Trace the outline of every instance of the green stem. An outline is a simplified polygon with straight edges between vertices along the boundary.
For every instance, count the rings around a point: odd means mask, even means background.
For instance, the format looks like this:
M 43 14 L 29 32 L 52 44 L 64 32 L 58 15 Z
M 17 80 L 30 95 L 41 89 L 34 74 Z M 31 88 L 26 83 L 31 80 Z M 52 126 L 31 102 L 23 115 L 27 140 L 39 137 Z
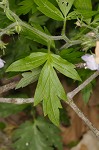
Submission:
M 63 27 L 62 31 L 62 35 L 65 35 L 66 25 L 66 18 L 65 16 Z
M 66 25 L 66 18 L 64 19 L 64 23 L 63 27 L 62 34 L 61 36 L 54 36 L 48 35 L 45 33 L 39 30 L 24 22 L 13 12 L 10 10 L 10 13 L 14 19 L 15 19 L 18 24 L 19 22 L 19 25 L 28 29 L 32 31 L 30 32 L 34 32 L 33 33 L 38 35 L 39 36 L 48 40 L 48 41 L 55 40 L 63 40 L 67 42 L 68 43 L 71 41 L 66 37 L 65 33 Z M 12 23 L 14 24 L 9 25 L 7 28 L 3 29 L 1 33 L 0 32 L 0 36 L 7 32 L 8 30 L 15 27 L 16 25 L 16 23 Z M 5 10 L 5 6 L 0 4 L 0 7 Z M 7 7 L 8 5 L 8 0 L 6 5 Z M 6 8 L 6 9 L 10 9 L 8 8 L 10 7 Z
M 2 29 L 0 33 L 0 37 L 5 34 L 7 34 L 8 31 L 13 28 L 17 25 L 17 22 L 11 24 L 10 25 L 3 29 Z
M 48 53 L 50 53 L 50 51 L 51 41 L 49 41 L 48 44 Z
M 76 45 L 82 43 L 82 41 L 80 40 L 74 40 L 76 41 L 72 41 L 68 42 L 61 47 L 60 50 L 65 49 L 63 48 L 68 48 L 74 45 Z

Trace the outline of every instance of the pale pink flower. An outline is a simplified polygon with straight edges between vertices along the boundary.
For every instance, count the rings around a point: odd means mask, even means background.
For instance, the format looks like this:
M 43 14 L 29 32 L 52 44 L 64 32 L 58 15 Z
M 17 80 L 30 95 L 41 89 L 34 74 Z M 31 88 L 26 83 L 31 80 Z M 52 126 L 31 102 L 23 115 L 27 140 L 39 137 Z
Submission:
M 5 61 L 0 58 L 0 68 L 3 68 L 4 66 Z
M 99 64 L 97 64 L 95 60 L 95 56 L 90 54 L 85 54 L 85 55 L 81 57 L 86 63 L 86 67 L 90 69 L 91 70 L 99 70 Z

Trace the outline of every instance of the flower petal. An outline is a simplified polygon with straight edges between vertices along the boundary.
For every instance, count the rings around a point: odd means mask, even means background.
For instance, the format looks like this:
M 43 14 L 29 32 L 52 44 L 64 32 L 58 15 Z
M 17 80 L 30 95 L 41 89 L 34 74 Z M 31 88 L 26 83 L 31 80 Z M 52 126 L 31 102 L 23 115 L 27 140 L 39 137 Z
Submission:
M 4 67 L 4 65 L 5 61 L 0 58 L 0 68 Z
M 88 69 L 89 68 L 91 70 L 99 70 L 99 65 L 96 63 L 94 55 L 87 54 L 81 57 L 86 63 Z

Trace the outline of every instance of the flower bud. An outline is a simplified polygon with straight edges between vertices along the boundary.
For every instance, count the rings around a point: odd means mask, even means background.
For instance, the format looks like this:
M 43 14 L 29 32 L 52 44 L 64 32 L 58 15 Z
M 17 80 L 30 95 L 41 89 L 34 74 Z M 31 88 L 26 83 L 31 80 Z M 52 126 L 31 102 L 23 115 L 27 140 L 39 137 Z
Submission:
M 19 34 L 21 32 L 22 28 L 18 23 L 15 27 L 16 32 Z
M 0 47 L 2 50 L 5 49 L 7 44 L 2 41 L 0 41 Z

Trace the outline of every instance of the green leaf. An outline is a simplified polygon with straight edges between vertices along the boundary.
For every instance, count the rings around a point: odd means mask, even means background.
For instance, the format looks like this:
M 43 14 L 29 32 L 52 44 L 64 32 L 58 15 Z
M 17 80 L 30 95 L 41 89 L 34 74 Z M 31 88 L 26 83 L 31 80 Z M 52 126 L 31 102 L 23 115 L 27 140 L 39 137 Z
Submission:
M 82 10 L 92 10 L 92 5 L 91 0 L 83 0 L 83 3 L 82 0 L 75 0 L 74 5 L 77 9 Z
M 0 10 L 0 28 L 3 28 L 10 24 L 11 22 L 7 17 L 4 12 L 5 11 Z
M 14 134 L 13 139 L 15 142 L 13 143 L 13 147 L 17 150 L 46 150 L 46 149 L 49 150 L 54 150 L 54 148 L 57 148 L 58 150 L 62 150 L 62 144 L 61 139 L 59 133 L 60 135 L 60 132 L 58 128 L 41 118 L 40 118 L 36 120 L 35 121 L 33 125 L 33 123 L 28 121 L 29 122 L 26 122 L 19 127 L 20 128 L 16 130 Z
M 50 61 L 48 60 L 44 66 L 41 72 L 38 83 L 34 97 L 34 105 L 36 105 L 43 100 L 43 103 L 44 115 L 47 115 L 48 113 L 48 116 L 53 123 L 57 125 L 59 125 L 59 108 L 61 108 L 61 104 L 60 103 L 59 98 L 65 100 L 66 100 L 66 95 L 64 90 L 60 82 L 54 69 L 53 68 L 53 67 Z
M 34 0 L 34 1 L 38 6 L 38 10 L 40 11 L 47 16 L 55 20 L 62 21 L 64 20 L 64 18 L 62 14 L 58 9 L 59 8 L 57 8 L 51 3 L 47 0 Z
M 30 84 L 38 80 L 41 69 L 39 68 L 35 68 L 37 69 L 33 69 L 32 72 L 27 72 L 22 74 L 23 77 L 17 85 L 16 88 L 17 89 L 22 87 L 22 88 L 28 85 L 29 84 Z
M 99 6 L 98 4 L 97 12 L 98 12 L 95 16 L 93 20 L 93 23 L 95 23 L 99 22 Z
M 66 76 L 75 80 L 81 80 L 77 72 L 74 68 L 75 68 L 75 66 L 66 60 L 61 58 L 59 55 L 52 54 L 51 57 L 52 55 L 53 66 L 60 72 Z
M 67 48 L 69 49 L 64 49 L 60 51 L 60 56 L 64 59 L 65 59 L 70 62 L 74 64 L 77 63 L 79 63 L 81 60 L 81 56 L 84 55 L 84 52 L 76 50 L 77 49 L 71 48 Z
M 48 20 L 49 18 L 41 13 L 42 12 L 37 12 L 33 14 L 29 19 L 29 23 L 33 26 L 34 24 L 45 25 L 45 24 Z
M 75 19 L 79 18 L 85 20 L 86 19 L 90 19 L 90 18 L 98 13 L 97 11 L 86 10 L 82 10 L 78 9 L 74 11 L 73 11 L 70 13 L 69 14 L 67 17 L 67 20 Z
M 83 14 L 83 11 L 85 11 L 85 14 L 84 17 L 85 15 L 88 16 L 86 15 L 91 13 L 92 14 L 91 12 L 92 8 L 92 4 L 91 0 L 83 0 L 83 3 L 82 0 L 75 0 L 74 5 L 77 9 L 77 10 L 81 10 Z M 89 19 L 83 20 L 87 23 L 90 23 L 91 21 L 91 17 L 90 15 Z M 87 17 L 86 16 L 86 18 L 87 18 Z
M 56 0 L 61 10 L 64 15 L 64 17 L 66 17 L 74 2 L 74 0 Z
M 17 61 L 10 65 L 6 71 L 6 72 L 13 71 L 24 71 L 31 70 L 40 66 L 47 60 L 47 54 L 46 53 L 38 52 L 34 52 L 36 53 L 32 53 L 28 56 L 24 58 Z
M 7 117 L 13 114 L 15 114 L 23 110 L 27 107 L 27 104 L 22 105 L 10 104 L 0 103 L 0 117 Z
M 53 143 L 52 146 L 53 144 L 55 148 L 56 146 L 58 150 L 62 150 L 63 148 L 62 147 L 62 143 L 60 133 L 59 127 L 58 129 L 55 125 L 51 124 L 53 123 L 48 122 L 43 118 L 39 118 L 36 120 L 36 124 L 39 125 L 39 128 L 41 131 L 45 136 L 48 140 L 49 143 Z
M 34 12 L 37 11 L 36 6 L 33 0 L 25 0 L 19 3 L 20 7 L 18 7 L 17 12 L 19 15 L 23 14 L 23 15 L 27 14 L 31 9 L 33 13 Z
M 87 104 L 91 95 L 92 91 L 92 84 L 90 83 L 82 90 L 83 98 L 84 102 Z
M 36 24 L 32 25 L 35 27 L 24 28 L 26 27 L 23 28 L 22 33 L 23 35 L 27 37 L 27 38 L 35 41 L 44 45 L 48 45 L 49 39 L 47 36 L 49 35 L 47 34 L 46 34 L 42 27 L 38 24 L 34 25 Z M 46 36 L 43 36 L 43 32 L 44 34 Z M 51 46 L 53 46 L 52 44 Z

